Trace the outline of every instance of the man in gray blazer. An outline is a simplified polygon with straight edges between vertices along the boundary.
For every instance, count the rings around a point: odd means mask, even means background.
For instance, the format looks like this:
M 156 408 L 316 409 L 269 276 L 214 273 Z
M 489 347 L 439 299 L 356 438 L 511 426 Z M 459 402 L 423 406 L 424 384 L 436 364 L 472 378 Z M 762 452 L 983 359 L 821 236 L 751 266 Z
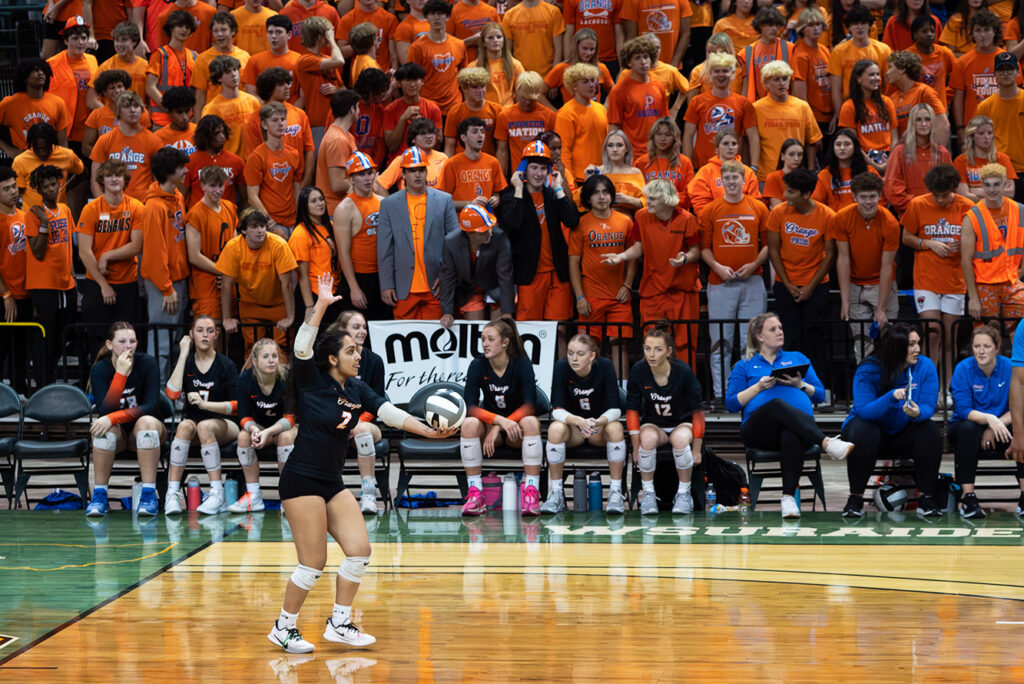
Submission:
M 457 312 L 470 321 L 487 319 L 485 297 L 489 296 L 499 303 L 501 314 L 512 317 L 515 312 L 515 293 L 510 245 L 507 236 L 497 226 L 496 220 L 487 207 L 472 203 L 463 208 L 459 215 L 460 230 L 449 233 L 445 238 L 440 280 L 441 326 L 451 327 Z
M 395 319 L 438 320 L 442 314 L 440 303 L 437 298 L 440 291 L 439 280 L 445 234 L 458 229 L 458 220 L 450 194 L 427 187 L 427 162 L 418 148 L 414 146 L 404 152 L 401 163 L 405 189 L 381 200 L 377 237 L 377 257 L 382 301 L 389 306 L 393 306 Z

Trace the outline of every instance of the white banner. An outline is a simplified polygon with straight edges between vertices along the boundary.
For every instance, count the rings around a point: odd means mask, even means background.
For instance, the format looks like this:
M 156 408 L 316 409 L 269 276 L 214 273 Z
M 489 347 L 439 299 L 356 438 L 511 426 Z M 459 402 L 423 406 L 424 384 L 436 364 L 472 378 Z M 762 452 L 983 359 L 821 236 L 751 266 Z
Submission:
M 407 403 L 418 389 L 431 383 L 447 381 L 464 384 L 469 365 L 476 356 L 481 355 L 480 334 L 487 321 L 458 320 L 449 330 L 435 322 L 411 320 L 407 321 L 370 321 L 368 325 L 371 347 L 383 359 L 385 370 L 385 390 L 390 400 L 397 404 Z M 557 322 L 516 322 L 526 353 L 533 363 L 537 384 L 549 397 L 556 344 Z

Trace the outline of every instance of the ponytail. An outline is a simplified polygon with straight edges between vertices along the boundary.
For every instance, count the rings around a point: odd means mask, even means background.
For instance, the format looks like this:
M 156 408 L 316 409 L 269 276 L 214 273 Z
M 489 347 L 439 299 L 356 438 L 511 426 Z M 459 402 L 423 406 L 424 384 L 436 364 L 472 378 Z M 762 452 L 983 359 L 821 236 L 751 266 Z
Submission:
M 108 329 L 106 341 L 112 341 L 116 333 L 121 330 L 130 330 L 134 333 L 135 329 L 131 323 L 124 321 L 115 321 Z M 107 357 L 112 355 L 112 351 L 104 343 L 96 354 L 93 364 L 94 365 Z
M 500 337 L 508 342 L 506 352 L 510 360 L 525 357 L 526 355 L 522 340 L 518 332 L 515 321 L 511 318 L 506 316 L 495 320 L 486 325 L 485 328 L 490 327 L 495 328 L 498 332 Z

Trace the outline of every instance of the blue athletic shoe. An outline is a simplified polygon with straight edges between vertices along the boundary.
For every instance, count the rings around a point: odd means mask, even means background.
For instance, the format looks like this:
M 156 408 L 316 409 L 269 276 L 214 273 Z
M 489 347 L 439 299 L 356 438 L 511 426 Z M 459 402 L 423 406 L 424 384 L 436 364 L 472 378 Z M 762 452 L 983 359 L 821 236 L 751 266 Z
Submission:
M 139 501 L 137 514 L 141 515 L 154 516 L 158 514 L 158 500 L 154 489 L 143 488 Z
M 107 491 L 105 490 L 93 490 L 92 498 L 86 510 L 86 516 L 103 516 L 107 515 L 110 509 L 108 500 Z

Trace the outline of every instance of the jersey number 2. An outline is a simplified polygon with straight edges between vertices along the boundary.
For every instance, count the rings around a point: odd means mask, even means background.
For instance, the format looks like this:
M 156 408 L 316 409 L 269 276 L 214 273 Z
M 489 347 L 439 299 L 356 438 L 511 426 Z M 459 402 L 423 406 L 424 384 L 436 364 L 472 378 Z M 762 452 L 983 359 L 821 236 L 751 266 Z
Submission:
M 343 411 L 342 416 L 342 420 L 336 425 L 336 429 L 340 430 L 344 430 L 352 420 L 352 414 L 348 411 Z

